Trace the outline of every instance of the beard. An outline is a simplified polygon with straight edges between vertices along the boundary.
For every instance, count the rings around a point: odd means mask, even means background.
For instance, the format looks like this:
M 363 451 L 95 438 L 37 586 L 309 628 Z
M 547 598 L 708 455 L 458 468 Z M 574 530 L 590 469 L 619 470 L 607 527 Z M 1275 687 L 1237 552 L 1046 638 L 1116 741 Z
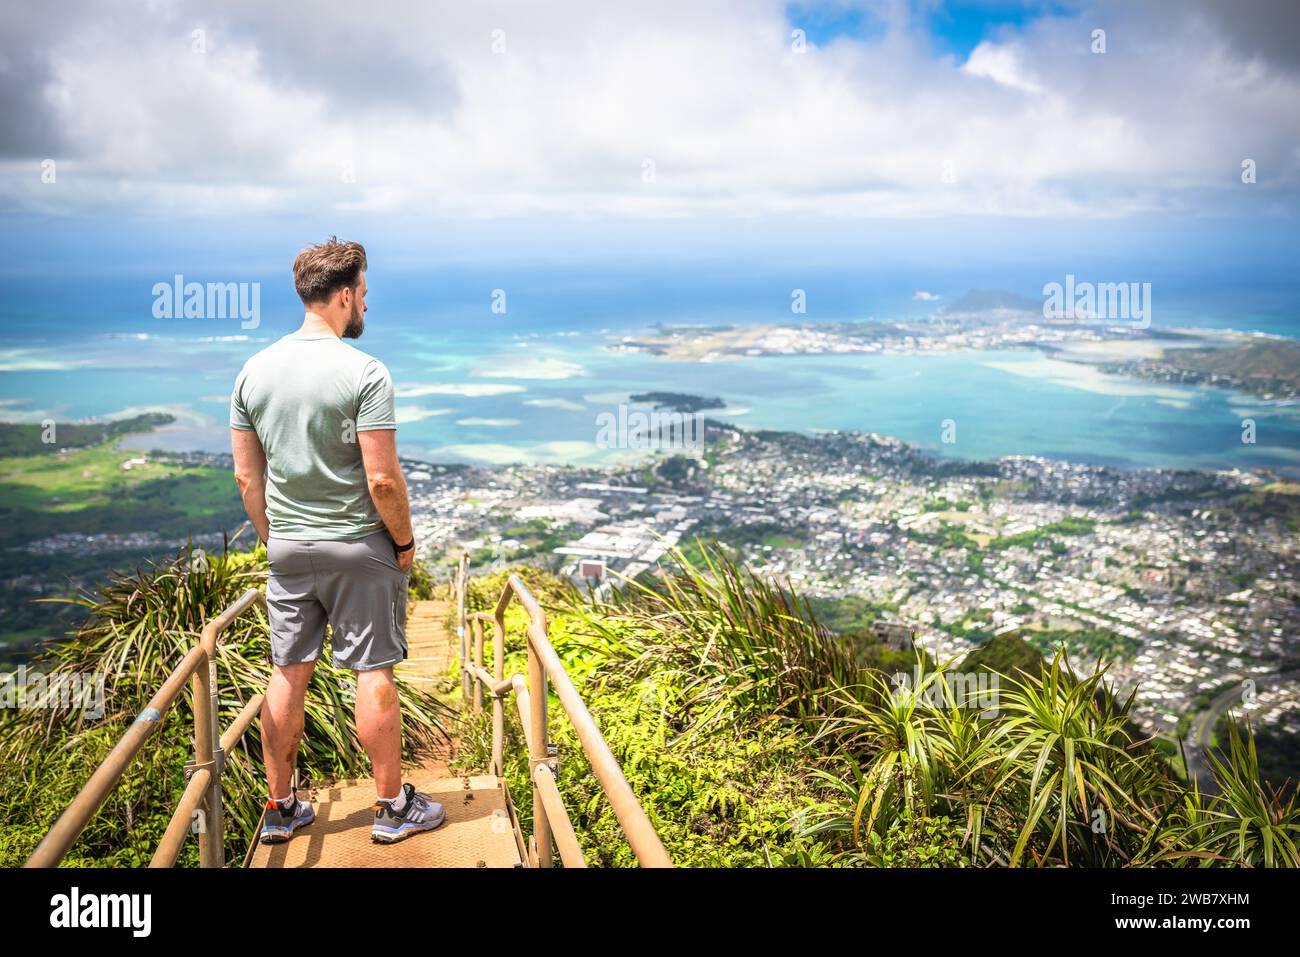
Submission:
M 364 330 L 364 319 L 356 301 L 354 300 L 351 315 L 342 333 L 342 338 L 349 339 L 355 339 L 360 337 Z

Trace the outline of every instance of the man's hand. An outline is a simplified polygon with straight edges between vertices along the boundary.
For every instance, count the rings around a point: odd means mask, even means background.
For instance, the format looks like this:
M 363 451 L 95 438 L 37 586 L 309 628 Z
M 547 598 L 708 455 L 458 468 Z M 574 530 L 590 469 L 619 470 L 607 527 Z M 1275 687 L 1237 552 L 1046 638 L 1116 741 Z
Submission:
M 397 455 L 394 429 L 359 430 L 356 434 L 361 451 L 371 497 L 396 546 L 413 540 L 407 488 Z M 414 556 L 413 548 L 396 556 L 400 567 L 405 571 L 409 568 Z
M 397 562 L 404 572 L 409 571 L 413 563 L 415 552 L 414 546 L 411 548 L 396 554 Z
M 249 519 L 261 540 L 265 543 L 269 537 L 269 523 L 266 513 L 266 472 L 267 462 L 263 448 L 255 431 L 231 428 L 235 479 Z

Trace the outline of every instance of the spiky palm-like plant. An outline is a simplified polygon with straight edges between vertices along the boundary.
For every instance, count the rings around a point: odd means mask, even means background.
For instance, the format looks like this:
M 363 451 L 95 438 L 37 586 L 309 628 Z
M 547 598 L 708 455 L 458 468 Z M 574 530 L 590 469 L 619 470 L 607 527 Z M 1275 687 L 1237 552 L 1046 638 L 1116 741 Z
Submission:
M 840 705 L 834 717 L 828 717 L 818 734 L 833 736 L 839 749 L 849 756 L 857 791 L 851 828 L 854 844 L 900 816 L 928 813 L 946 780 L 942 737 L 927 698 L 941 675 L 938 671 L 920 672 L 918 682 L 893 682 L 884 675 L 868 671 L 862 684 L 833 690 L 831 697 Z M 856 756 L 869 755 L 861 768 Z
M 1210 796 L 1201 792 L 1193 780 L 1192 787 L 1170 806 L 1145 852 L 1145 862 L 1208 865 L 1220 862 L 1239 866 L 1300 867 L 1300 806 L 1294 786 L 1271 787 L 1261 776 L 1252 728 L 1247 718 L 1244 738 L 1234 713 L 1227 713 L 1228 754 L 1210 753 L 1211 768 L 1219 793 Z
M 61 675 L 102 675 L 105 708 L 100 718 L 83 709 L 6 709 L 0 713 L 0 766 L 11 770 L 0 778 L 0 804 L 11 827 L 25 821 L 33 834 L 54 821 L 66 791 L 85 782 L 60 780 L 70 771 L 85 777 L 83 764 L 68 765 L 64 757 L 88 749 L 101 758 L 196 642 L 204 625 L 249 588 L 263 585 L 267 577 L 265 549 L 210 555 L 187 546 L 171 561 L 158 562 L 103 583 L 99 592 L 70 600 L 88 609 L 86 619 L 75 634 L 51 645 L 29 665 L 51 678 Z M 184 785 L 181 764 L 190 754 L 194 719 L 187 686 L 151 745 L 133 762 L 134 771 L 98 816 L 118 815 L 117 827 L 106 821 L 103 844 L 79 852 L 108 858 L 119 851 L 108 841 L 139 832 L 141 843 L 151 838 L 130 826 L 177 798 Z M 316 665 L 305 703 L 305 726 L 298 757 L 300 776 L 307 781 L 364 775 L 369 764 L 351 723 L 356 684 L 351 672 L 333 667 L 326 653 Z M 256 605 L 232 622 L 218 643 L 219 726 L 224 730 L 252 696 L 265 690 L 271 671 L 269 638 L 264 612 Z M 227 813 L 227 855 L 241 857 L 260 815 L 265 781 L 259 725 L 256 721 L 227 759 L 223 781 Z M 408 756 L 433 744 L 450 725 L 448 709 L 429 694 L 398 680 Z M 148 860 L 137 847 L 128 861 Z M 50 800 L 48 788 L 57 788 L 61 797 Z
M 860 671 L 845 643 L 817 621 L 807 603 L 786 586 L 757 576 L 712 544 L 700 544 L 701 564 L 693 563 L 676 547 L 672 552 L 675 569 L 664 573 L 654 587 L 632 580 L 624 594 L 572 607 L 589 625 L 593 634 L 620 644 L 620 668 L 634 674 L 680 673 L 684 681 L 683 711 L 689 715 L 686 737 L 778 717 L 810 722 L 820 720 L 827 713 L 832 688 L 856 683 Z
M 1101 667 L 1080 680 L 1069 668 L 1063 652 L 1059 650 L 1042 674 L 1011 679 L 1011 687 L 1002 693 L 1008 748 L 981 761 L 974 768 L 989 766 L 998 768 L 990 796 L 995 798 L 1012 788 L 1017 805 L 1023 803 L 1024 818 L 1007 863 L 1021 864 L 1028 849 L 1039 864 L 1057 859 L 1069 866 L 1072 852 L 1095 864 L 1111 854 L 1128 861 L 1127 847 L 1134 846 L 1157 821 L 1163 801 L 1156 801 L 1160 779 L 1149 757 L 1132 753 L 1127 728 L 1133 697 L 1116 706 L 1103 683 L 1104 671 Z

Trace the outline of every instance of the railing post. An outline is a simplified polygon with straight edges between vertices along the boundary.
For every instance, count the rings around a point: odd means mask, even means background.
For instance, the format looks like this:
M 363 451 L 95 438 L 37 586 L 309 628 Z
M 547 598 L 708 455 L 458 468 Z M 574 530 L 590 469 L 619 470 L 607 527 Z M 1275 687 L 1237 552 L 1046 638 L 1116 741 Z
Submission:
M 469 650 L 466 615 L 467 605 L 467 560 L 463 554 L 457 566 L 457 616 L 460 647 L 461 680 L 462 684 L 462 703 L 470 700 Z
M 474 619 L 472 623 L 474 636 L 474 660 L 475 670 L 473 680 L 473 711 L 475 715 L 481 714 L 482 708 L 482 680 L 480 676 L 480 669 L 482 668 L 484 629 L 482 619 Z
M 548 701 L 547 676 L 540 657 L 535 648 L 530 633 L 527 658 L 531 733 L 530 775 L 533 791 L 534 836 L 539 867 L 548 868 L 552 866 L 552 844 L 551 829 L 544 807 L 540 787 L 536 781 L 535 770 L 538 763 L 548 762 L 550 757 L 547 706 Z
M 499 777 L 504 776 L 503 751 L 504 729 L 504 704 L 503 695 L 499 694 L 493 696 L 493 714 L 492 763 L 493 773 Z M 503 615 L 493 621 L 493 640 L 494 664 L 493 675 L 498 687 L 504 680 L 504 637 Z
M 192 681 L 192 691 L 195 721 L 194 730 L 194 771 L 204 767 L 210 768 L 210 781 L 206 797 L 202 805 L 201 829 L 199 835 L 200 866 L 206 868 L 220 868 L 224 866 L 223 815 L 220 764 L 223 757 L 220 748 L 218 714 L 218 684 L 216 676 L 216 629 L 210 624 L 204 628 L 201 641 L 205 651 L 205 660 L 196 668 Z

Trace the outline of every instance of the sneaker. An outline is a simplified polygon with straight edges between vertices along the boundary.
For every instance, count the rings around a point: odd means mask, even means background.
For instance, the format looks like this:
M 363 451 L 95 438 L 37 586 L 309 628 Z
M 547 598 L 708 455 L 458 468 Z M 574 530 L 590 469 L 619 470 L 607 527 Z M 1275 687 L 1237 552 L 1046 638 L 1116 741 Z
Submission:
M 406 803 L 401 813 L 394 812 L 390 801 L 377 801 L 371 808 L 376 811 L 371 838 L 374 843 L 395 843 L 421 831 L 436 829 L 445 821 L 445 813 L 442 805 L 431 800 L 429 795 L 415 790 L 412 784 L 406 782 L 403 786 L 406 797 Z
M 315 818 L 315 812 L 312 803 L 298 800 L 295 794 L 293 804 L 286 810 L 269 798 L 267 799 L 260 838 L 261 843 L 281 843 L 289 840 L 297 829 L 313 822 Z

